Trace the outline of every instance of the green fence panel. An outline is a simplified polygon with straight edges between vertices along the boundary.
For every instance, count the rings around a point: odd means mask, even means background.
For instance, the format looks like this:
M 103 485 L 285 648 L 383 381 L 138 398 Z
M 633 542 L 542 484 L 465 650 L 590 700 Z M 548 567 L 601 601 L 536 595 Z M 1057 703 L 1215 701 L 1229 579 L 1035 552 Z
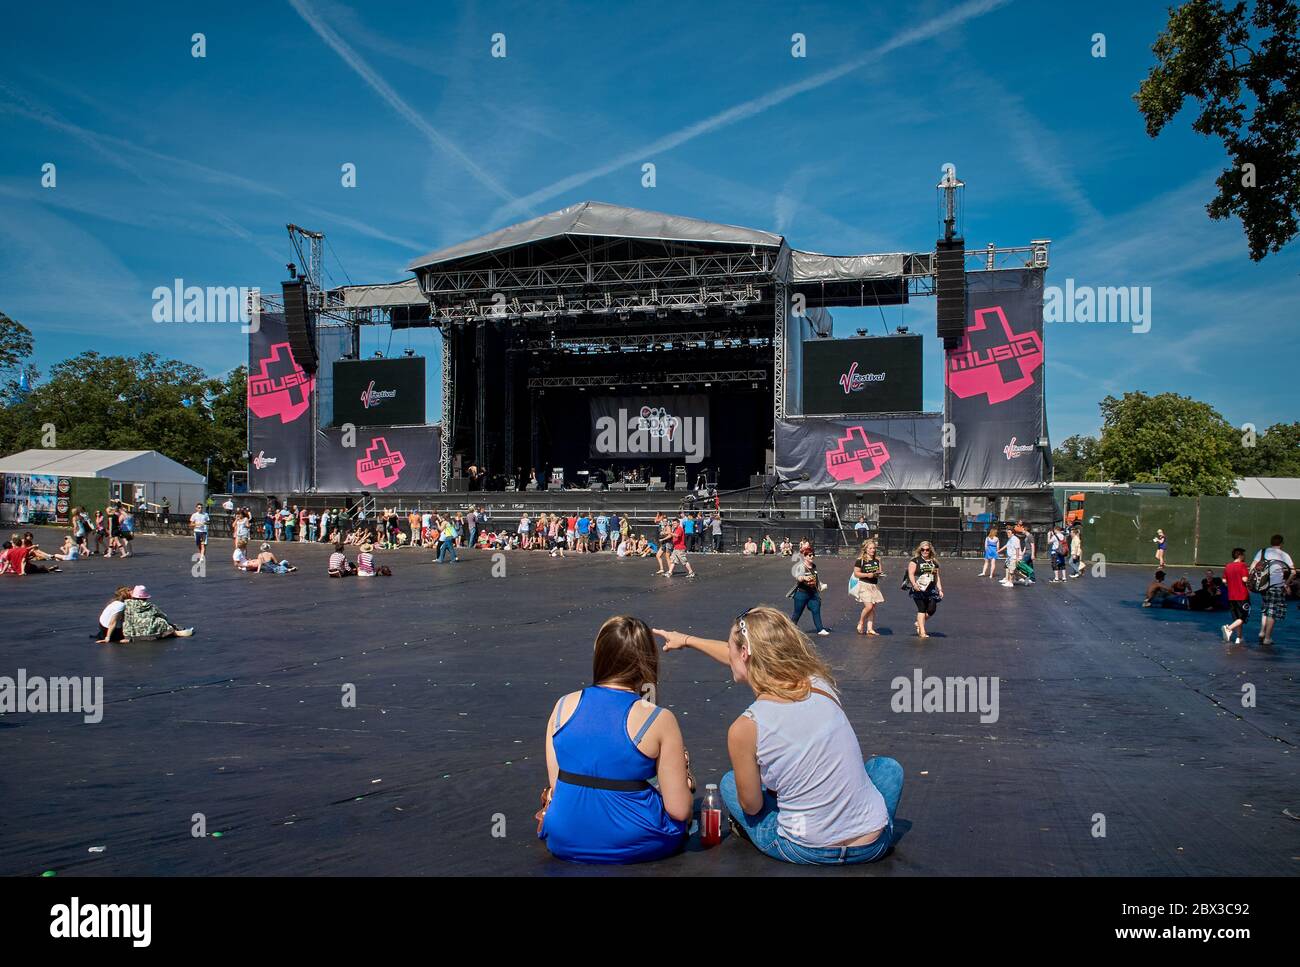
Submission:
M 1195 561 L 1195 552 L 1197 509 L 1197 500 L 1193 498 L 1154 496 L 1141 496 L 1140 501 L 1139 520 L 1145 553 L 1139 552 L 1135 562 L 1140 564 L 1145 560 L 1155 563 L 1155 537 L 1157 529 L 1163 529 L 1167 539 L 1165 559 L 1167 564 L 1192 565 Z
M 1142 499 L 1136 496 L 1104 494 L 1089 494 L 1085 500 L 1084 531 L 1085 558 L 1100 552 L 1108 561 L 1134 563 L 1151 557 L 1150 553 L 1140 545 L 1142 535 L 1140 517 Z

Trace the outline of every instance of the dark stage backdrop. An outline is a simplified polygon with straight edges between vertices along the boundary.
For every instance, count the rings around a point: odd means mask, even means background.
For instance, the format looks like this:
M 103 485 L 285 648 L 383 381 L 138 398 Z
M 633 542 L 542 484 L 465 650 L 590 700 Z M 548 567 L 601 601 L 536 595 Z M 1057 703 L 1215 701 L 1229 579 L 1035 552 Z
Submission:
M 312 395 L 315 390 L 315 378 L 305 372 L 293 357 L 283 315 L 262 312 L 257 331 L 249 333 L 248 398 L 249 447 L 251 455 L 249 467 L 249 487 L 252 492 L 305 492 L 311 486 Z
M 335 428 L 321 429 L 317 435 L 317 490 L 330 493 L 367 491 L 377 495 L 387 493 L 432 493 L 440 490 L 439 458 L 440 454 L 439 428 L 435 426 L 359 428 L 355 431 L 355 447 L 343 447 L 343 431 Z
M 1043 271 L 1019 269 L 975 272 L 968 274 L 968 315 L 965 337 L 958 348 L 945 353 L 946 407 L 955 434 L 950 453 L 949 475 L 959 489 L 1003 490 L 1036 488 L 1044 478 L 1044 458 L 1036 443 L 1045 433 L 1043 315 Z
M 639 396 L 610 396 L 592 395 L 590 399 L 591 424 L 589 457 L 596 459 L 672 459 L 676 462 L 698 464 L 709 457 L 709 398 L 703 394 L 649 395 Z
M 425 420 L 425 361 L 423 357 L 404 357 L 392 359 L 373 359 L 336 362 L 333 367 L 333 418 L 329 425 L 379 426 L 424 424 Z
M 942 488 L 942 415 L 925 414 L 915 417 L 880 417 L 860 419 L 836 419 L 814 418 L 778 421 L 776 428 L 777 471 L 783 479 L 798 478 L 806 473 L 809 478 L 792 484 L 794 490 L 858 489 L 863 490 L 937 490 Z
M 918 412 L 922 407 L 922 337 L 918 335 L 812 340 L 803 342 L 802 398 L 804 415 Z

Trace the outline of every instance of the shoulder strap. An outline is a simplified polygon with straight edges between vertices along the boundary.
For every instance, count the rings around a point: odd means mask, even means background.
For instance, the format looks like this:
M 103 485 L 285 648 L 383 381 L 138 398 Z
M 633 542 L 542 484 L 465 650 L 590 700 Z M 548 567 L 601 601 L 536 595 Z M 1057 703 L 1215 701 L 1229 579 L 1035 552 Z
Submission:
M 639 745 L 639 743 L 658 716 L 662 711 L 661 707 L 656 706 L 648 717 L 632 740 L 633 745 Z
M 810 686 L 810 691 L 821 695 L 829 699 L 843 711 L 843 708 L 839 700 L 830 692 L 814 686 Z
M 561 696 L 557 708 L 554 724 L 555 729 L 559 728 L 561 718 L 563 714 L 564 704 L 566 696 Z

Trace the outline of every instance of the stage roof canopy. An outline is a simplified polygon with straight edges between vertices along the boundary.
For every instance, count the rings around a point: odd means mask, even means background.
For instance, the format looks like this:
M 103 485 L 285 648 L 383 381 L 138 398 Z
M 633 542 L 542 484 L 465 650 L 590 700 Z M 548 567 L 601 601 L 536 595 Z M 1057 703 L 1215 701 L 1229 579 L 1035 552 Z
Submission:
M 407 267 L 411 271 L 460 259 L 568 235 L 691 242 L 728 245 L 752 245 L 779 249 L 785 241 L 781 236 L 766 232 L 676 215 L 661 213 L 591 201 L 587 201 L 433 252 L 413 261 Z

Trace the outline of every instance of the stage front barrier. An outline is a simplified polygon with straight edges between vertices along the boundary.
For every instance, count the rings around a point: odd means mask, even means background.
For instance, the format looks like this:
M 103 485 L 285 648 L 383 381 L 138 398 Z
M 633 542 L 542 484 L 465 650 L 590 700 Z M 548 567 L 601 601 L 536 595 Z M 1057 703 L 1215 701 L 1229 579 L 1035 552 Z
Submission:
M 249 333 L 249 358 L 247 388 L 250 457 L 248 476 L 250 490 L 261 492 L 303 492 L 311 487 L 312 398 L 316 388 L 315 375 L 306 373 L 294 357 L 283 315 L 262 312 L 257 329 Z
M 963 340 L 945 353 L 946 415 L 952 427 L 948 476 L 957 489 L 992 491 L 1022 490 L 1039 486 L 1043 479 L 1045 459 L 1037 441 L 1045 436 L 1043 312 L 1043 270 L 1019 269 L 968 273 L 968 317 Z
M 325 493 L 350 493 L 369 492 L 383 507 L 385 495 L 397 493 L 423 494 L 437 491 L 440 486 L 440 439 L 438 426 L 421 425 L 409 427 L 357 427 L 351 434 L 352 446 L 345 446 L 344 430 L 332 428 L 320 429 L 317 434 L 316 471 L 317 491 Z
M 943 489 L 942 418 L 938 413 L 914 416 L 849 419 L 812 418 L 776 421 L 776 455 L 778 472 L 795 491 L 860 490 L 934 491 Z

